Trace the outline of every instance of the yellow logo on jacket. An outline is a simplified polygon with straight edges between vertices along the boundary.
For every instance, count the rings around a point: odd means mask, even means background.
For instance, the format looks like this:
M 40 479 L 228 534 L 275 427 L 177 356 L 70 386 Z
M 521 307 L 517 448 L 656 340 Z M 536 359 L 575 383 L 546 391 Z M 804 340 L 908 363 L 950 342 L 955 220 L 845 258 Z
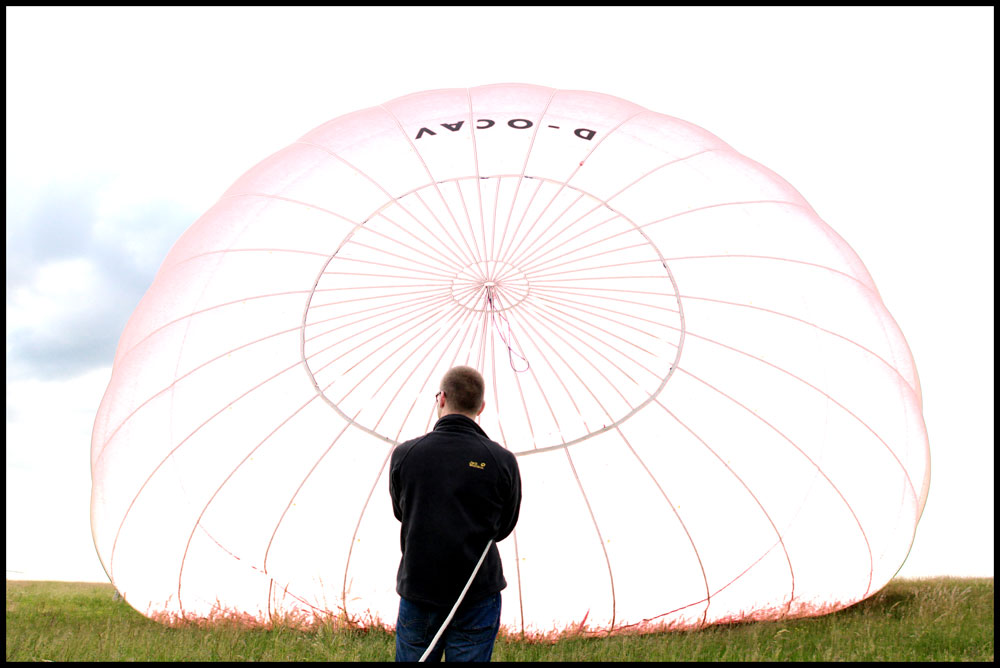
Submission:
M 480 462 L 470 461 L 469 464 L 470 467 L 482 470 L 483 469 L 485 469 L 486 463 L 484 462 Z

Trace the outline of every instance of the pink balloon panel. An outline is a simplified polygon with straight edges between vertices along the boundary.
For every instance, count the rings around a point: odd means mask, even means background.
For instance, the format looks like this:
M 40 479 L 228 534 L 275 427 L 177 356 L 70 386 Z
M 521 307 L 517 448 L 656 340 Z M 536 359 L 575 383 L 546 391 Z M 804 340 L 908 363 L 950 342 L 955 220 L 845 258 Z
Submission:
M 433 427 L 435 394 L 444 371 L 460 363 L 477 367 L 488 381 L 483 430 L 519 457 L 524 496 L 517 530 L 498 545 L 507 579 L 501 623 L 512 632 L 647 630 L 827 613 L 873 595 L 897 572 L 908 553 L 927 494 L 930 458 L 917 373 L 907 345 L 860 259 L 787 182 L 696 125 L 605 95 L 522 84 L 422 92 L 331 120 L 246 172 L 175 244 L 123 332 L 92 439 L 92 531 L 108 577 L 133 607 L 155 618 L 237 615 L 258 621 L 332 616 L 392 626 L 398 605 L 399 526 L 390 507 L 387 464 L 393 446 Z

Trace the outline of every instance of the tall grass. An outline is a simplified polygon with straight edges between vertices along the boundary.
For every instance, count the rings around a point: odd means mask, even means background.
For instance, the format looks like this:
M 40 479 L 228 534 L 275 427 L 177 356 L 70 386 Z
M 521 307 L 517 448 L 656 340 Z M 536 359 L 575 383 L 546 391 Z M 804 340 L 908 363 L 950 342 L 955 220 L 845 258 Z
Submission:
M 821 617 L 787 621 L 734 624 L 693 631 L 605 637 L 568 637 L 555 642 L 526 642 L 514 637 L 499 637 L 493 660 L 508 661 L 864 661 L 993 660 L 993 579 L 936 578 L 919 580 L 895 580 L 874 596 L 847 609 Z M 289 628 L 247 629 L 235 623 L 221 623 L 206 627 L 193 624 L 171 628 L 146 619 L 122 601 L 113 601 L 111 584 L 7 581 L 6 654 L 7 661 L 385 661 L 394 659 L 394 635 L 383 630 L 344 630 L 325 625 L 309 632 Z

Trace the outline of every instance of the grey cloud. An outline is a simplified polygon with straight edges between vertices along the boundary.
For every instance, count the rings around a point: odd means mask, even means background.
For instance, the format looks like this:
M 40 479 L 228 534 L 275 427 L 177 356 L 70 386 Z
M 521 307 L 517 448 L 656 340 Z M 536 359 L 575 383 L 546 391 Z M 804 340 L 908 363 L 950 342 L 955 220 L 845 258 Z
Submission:
M 43 189 L 33 201 L 25 201 L 18 192 L 8 192 L 6 267 L 6 286 L 8 302 L 11 290 L 31 282 L 36 268 L 45 261 L 88 256 L 96 206 L 95 193 L 103 183 L 96 180 L 90 182 L 53 185 Z
M 53 188 L 27 215 L 24 221 L 8 221 L 7 272 L 7 295 L 9 303 L 13 289 L 33 287 L 37 268 L 51 261 L 85 258 L 92 262 L 98 274 L 97 289 L 82 303 L 67 304 L 65 312 L 41 327 L 21 328 L 8 331 L 7 378 L 65 379 L 112 362 L 118 340 L 130 315 L 147 289 L 171 246 L 196 217 L 196 213 L 184 209 L 172 202 L 151 202 L 131 210 L 126 219 L 114 221 L 123 233 L 117 238 L 96 234 L 96 183 L 81 186 Z M 135 251 L 136 239 L 141 240 L 141 253 Z

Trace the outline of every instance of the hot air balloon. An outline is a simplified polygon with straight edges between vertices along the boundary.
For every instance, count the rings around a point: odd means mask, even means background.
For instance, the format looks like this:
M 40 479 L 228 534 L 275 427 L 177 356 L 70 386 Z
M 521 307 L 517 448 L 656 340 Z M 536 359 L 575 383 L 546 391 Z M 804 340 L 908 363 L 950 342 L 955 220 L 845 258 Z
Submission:
M 929 487 L 929 450 L 916 368 L 905 341 L 859 257 L 786 181 L 698 126 L 608 95 L 517 84 L 420 92 L 331 120 L 247 171 L 174 245 L 122 334 L 92 440 L 92 528 L 96 549 L 111 581 L 133 607 L 150 616 L 201 619 L 231 613 L 263 623 L 276 619 L 340 616 L 366 624 L 390 624 L 395 620 L 399 530 L 388 499 L 387 465 L 393 446 L 431 429 L 438 380 L 454 364 L 474 365 L 488 381 L 482 429 L 518 457 L 524 493 L 518 527 L 499 547 L 506 577 L 502 623 L 509 632 L 648 630 L 822 614 L 870 597 L 893 577 L 908 554 Z

